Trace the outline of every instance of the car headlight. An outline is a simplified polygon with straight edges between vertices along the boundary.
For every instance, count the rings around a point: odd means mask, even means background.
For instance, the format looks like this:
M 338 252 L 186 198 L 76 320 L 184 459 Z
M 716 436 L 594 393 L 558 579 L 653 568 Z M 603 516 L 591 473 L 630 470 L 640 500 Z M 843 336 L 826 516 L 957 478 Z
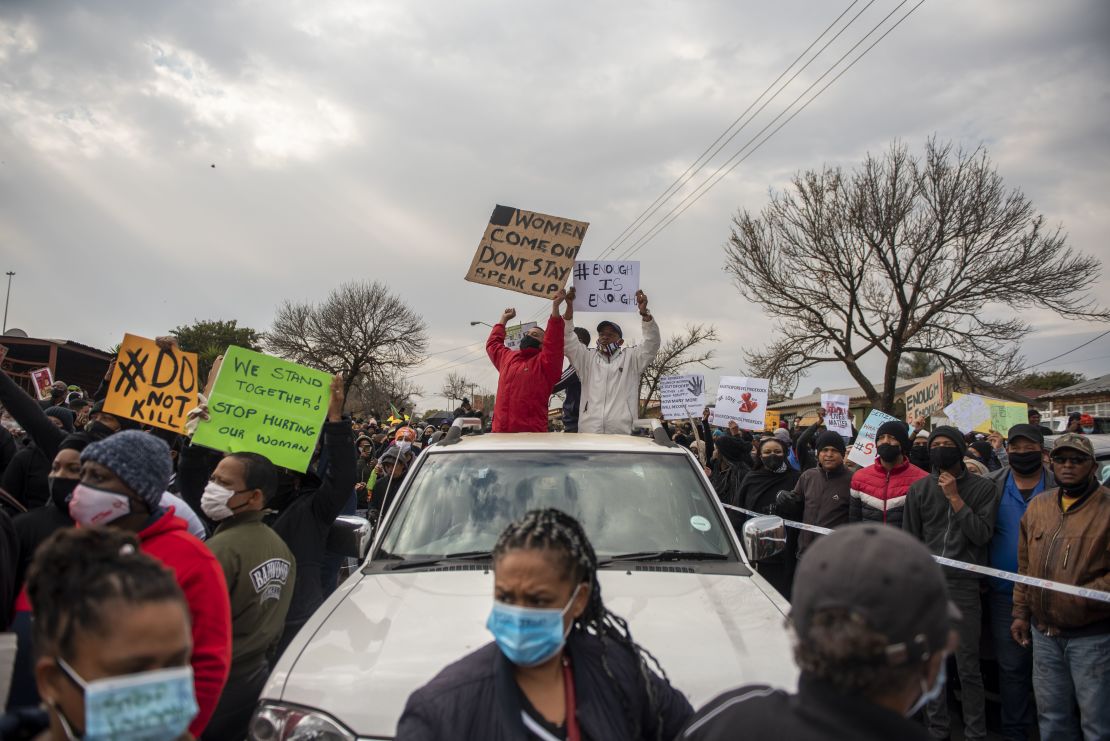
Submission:
M 253 741 L 357 741 L 356 736 L 332 718 L 321 712 L 301 707 L 276 704 L 267 702 L 262 704 L 255 712 L 251 720 L 248 737 Z

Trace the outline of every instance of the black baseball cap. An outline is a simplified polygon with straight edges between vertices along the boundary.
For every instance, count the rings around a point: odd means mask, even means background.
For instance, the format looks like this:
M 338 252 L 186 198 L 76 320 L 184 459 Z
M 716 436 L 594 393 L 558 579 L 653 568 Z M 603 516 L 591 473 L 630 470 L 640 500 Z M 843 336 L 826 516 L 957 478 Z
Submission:
M 1012 444 L 1017 438 L 1025 438 L 1043 447 L 1044 443 L 1044 437 L 1037 426 L 1029 424 L 1019 424 L 1011 427 L 1008 433 L 1008 443 Z
M 841 527 L 817 540 L 807 551 L 798 568 L 794 582 L 791 620 L 800 639 L 806 640 L 814 614 L 829 608 L 841 608 L 860 616 L 871 629 L 888 637 L 887 656 L 891 666 L 920 663 L 946 647 L 952 623 L 960 618 L 959 611 L 950 603 L 944 574 L 924 544 L 901 530 L 887 525 L 855 524 Z
M 614 331 L 623 339 L 623 333 L 621 327 L 612 321 L 606 320 L 599 323 L 597 327 L 597 332 L 600 333 L 606 327 L 610 328 Z

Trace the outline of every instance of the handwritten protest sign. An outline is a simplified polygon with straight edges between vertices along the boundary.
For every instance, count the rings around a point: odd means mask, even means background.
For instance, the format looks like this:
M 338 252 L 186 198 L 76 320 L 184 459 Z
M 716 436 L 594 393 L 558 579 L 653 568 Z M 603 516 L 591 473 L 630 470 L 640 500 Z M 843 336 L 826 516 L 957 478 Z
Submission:
M 504 344 L 508 348 L 514 350 L 519 350 L 521 341 L 524 335 L 533 328 L 538 327 L 538 322 L 527 322 L 529 323 L 519 324 L 506 328 L 506 336 Z
M 579 311 L 592 312 L 610 311 L 615 312 L 638 312 L 636 297 L 640 281 L 640 263 L 636 261 L 623 262 L 615 261 L 577 261 L 574 266 L 575 309 Z
M 53 383 L 52 373 L 48 367 L 30 371 L 31 380 L 40 400 L 50 399 L 51 393 L 51 387 Z
M 163 350 L 153 340 L 126 333 L 120 348 L 104 407 L 105 412 L 142 423 L 185 434 L 185 421 L 188 412 L 197 406 L 197 355 L 171 347 Z
M 494 210 L 465 279 L 471 282 L 495 286 L 529 295 L 551 298 L 566 285 L 589 224 L 584 222 L 498 205 Z
M 835 432 L 843 437 L 848 438 L 852 437 L 852 425 L 849 410 L 850 397 L 846 395 L 832 394 L 821 394 L 821 405 L 825 412 L 825 425 L 828 430 Z
M 879 410 L 871 410 L 857 434 L 855 442 L 848 454 L 848 459 L 858 465 L 865 467 L 874 464 L 877 453 L 875 440 L 878 428 L 887 421 L 897 421 L 895 417 Z
M 764 431 L 770 432 L 774 432 L 779 426 L 781 418 L 781 412 L 778 410 L 768 410 L 765 414 L 765 422 Z
M 993 430 L 1005 436 L 1013 425 L 1028 423 L 1028 404 L 970 394 L 953 393 L 953 404 L 945 409 L 945 413 L 962 432 L 977 432 L 988 433 Z M 957 414 L 962 415 L 958 417 L 947 412 L 958 405 Z M 969 416 L 963 413 L 963 409 L 974 409 L 974 414 Z
M 706 402 L 704 375 L 698 374 L 689 374 L 663 377 L 660 380 L 660 393 L 662 417 L 666 420 L 685 419 L 689 417 L 699 418 Z
M 912 422 L 919 417 L 927 418 L 944 408 L 944 398 L 943 369 L 914 386 L 905 393 L 906 419 Z
M 721 377 L 718 388 L 712 424 L 723 427 L 734 420 L 741 429 L 753 431 L 760 431 L 764 429 L 767 400 L 769 389 L 769 380 L 743 377 Z
M 945 415 L 963 432 L 967 433 L 985 426 L 984 432 L 989 432 L 989 425 L 991 417 L 990 409 L 984 397 L 972 394 L 953 393 L 953 402 L 943 409 Z
M 301 472 L 307 469 L 328 408 L 331 378 L 329 374 L 233 345 L 226 353 L 208 403 L 210 419 L 199 424 L 193 443 L 228 452 L 255 452 L 263 455 L 276 465 Z

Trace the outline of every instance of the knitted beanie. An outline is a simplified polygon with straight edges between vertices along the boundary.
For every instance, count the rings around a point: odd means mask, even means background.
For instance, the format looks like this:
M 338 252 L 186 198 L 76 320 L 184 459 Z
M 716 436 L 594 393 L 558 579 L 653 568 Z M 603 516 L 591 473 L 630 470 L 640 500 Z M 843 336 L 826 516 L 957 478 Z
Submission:
M 160 500 L 170 481 L 173 469 L 169 448 L 164 441 L 152 435 L 130 430 L 120 432 L 87 446 L 81 455 L 82 463 L 89 461 L 101 464 L 112 472 L 154 511 L 158 509 Z
M 904 452 L 909 452 L 910 444 L 907 425 L 901 421 L 895 420 L 890 420 L 880 425 L 876 433 L 876 440 L 884 435 L 890 435 L 896 438 L 901 446 Z
M 62 422 L 63 429 L 68 433 L 74 432 L 74 425 L 75 415 L 71 410 L 60 406 L 50 406 L 45 411 L 45 416 L 57 419 Z
M 930 446 L 935 439 L 942 436 L 951 439 L 955 444 L 961 455 L 965 455 L 967 450 L 967 445 L 963 433 L 955 427 L 949 426 L 938 426 L 932 432 L 929 438 Z
M 839 434 L 833 431 L 826 430 L 817 436 L 815 448 L 818 453 L 823 449 L 827 447 L 832 447 L 837 449 L 842 455 L 846 453 L 846 445 L 843 437 Z

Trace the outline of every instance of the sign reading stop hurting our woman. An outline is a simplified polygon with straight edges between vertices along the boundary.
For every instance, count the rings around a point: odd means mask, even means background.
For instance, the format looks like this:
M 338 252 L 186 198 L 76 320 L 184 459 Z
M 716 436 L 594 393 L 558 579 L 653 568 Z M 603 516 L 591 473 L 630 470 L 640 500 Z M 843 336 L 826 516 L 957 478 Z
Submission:
M 545 298 L 553 298 L 567 283 L 587 230 L 589 223 L 519 209 L 507 206 L 496 205 L 465 279 L 469 281 Z

